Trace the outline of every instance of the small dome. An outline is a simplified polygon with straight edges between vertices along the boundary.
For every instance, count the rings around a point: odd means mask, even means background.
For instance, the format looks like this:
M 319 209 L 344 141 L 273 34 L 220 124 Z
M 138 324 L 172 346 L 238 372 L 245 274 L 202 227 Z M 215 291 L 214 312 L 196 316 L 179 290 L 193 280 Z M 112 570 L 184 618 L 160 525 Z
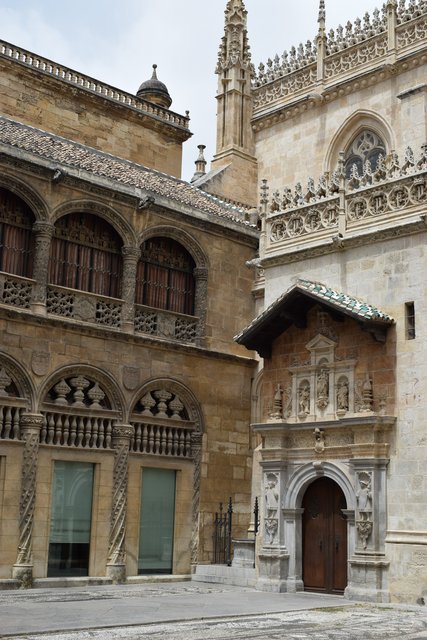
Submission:
M 165 84 L 158 80 L 156 71 L 157 65 L 153 63 L 153 73 L 151 79 L 148 80 L 142 83 L 137 92 L 137 97 L 141 98 L 165 108 L 169 108 L 172 103 L 172 100 Z

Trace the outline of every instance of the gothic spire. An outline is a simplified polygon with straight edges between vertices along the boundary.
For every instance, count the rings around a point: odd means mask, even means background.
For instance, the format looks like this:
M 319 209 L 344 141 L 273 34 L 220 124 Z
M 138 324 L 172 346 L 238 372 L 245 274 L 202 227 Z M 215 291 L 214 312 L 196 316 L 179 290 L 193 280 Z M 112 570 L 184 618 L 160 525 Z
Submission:
M 228 0 L 225 11 L 225 32 L 220 45 L 218 58 L 217 73 L 233 67 L 239 64 L 245 68 L 251 68 L 251 57 L 247 31 L 247 12 L 243 0 Z

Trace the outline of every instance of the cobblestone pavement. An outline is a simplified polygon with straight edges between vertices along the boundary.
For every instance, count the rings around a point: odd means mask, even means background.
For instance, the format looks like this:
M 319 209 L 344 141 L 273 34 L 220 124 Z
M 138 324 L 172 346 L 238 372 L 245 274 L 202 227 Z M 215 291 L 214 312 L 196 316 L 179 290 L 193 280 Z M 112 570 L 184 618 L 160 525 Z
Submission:
M 256 640 L 427 640 L 427 608 L 419 606 L 370 605 L 349 603 L 340 597 L 335 600 L 337 606 L 331 606 L 332 598 L 304 594 L 296 595 L 259 593 L 252 590 L 186 583 L 178 586 L 158 585 L 126 588 L 70 589 L 47 589 L 24 592 L 0 592 L 0 638 L 18 640 Z M 35 623 L 38 616 L 45 621 L 44 630 L 28 631 Z M 61 628 L 56 613 L 69 608 Z M 19 610 L 26 620 L 17 620 L 15 630 L 9 616 L 19 616 Z M 268 602 L 274 611 L 260 613 L 263 607 L 266 612 Z M 145 617 L 137 616 L 140 610 L 145 611 Z M 246 613 L 250 610 L 255 611 L 250 616 Z M 68 626 L 73 621 L 74 630 Z M 59 628 L 70 629 L 60 632 Z M 282 610 L 276 609 L 282 604 Z

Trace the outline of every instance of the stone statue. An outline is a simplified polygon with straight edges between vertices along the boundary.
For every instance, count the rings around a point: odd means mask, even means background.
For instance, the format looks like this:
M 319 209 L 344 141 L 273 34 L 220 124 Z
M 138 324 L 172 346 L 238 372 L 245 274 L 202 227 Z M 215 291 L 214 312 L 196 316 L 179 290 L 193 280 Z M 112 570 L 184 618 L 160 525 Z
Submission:
M 299 390 L 299 395 L 298 399 L 299 403 L 299 413 L 302 414 L 308 415 L 310 411 L 310 388 L 308 383 L 304 383 Z
M 340 411 L 348 411 L 349 407 L 349 391 L 348 384 L 347 380 L 343 380 L 339 385 L 337 391 L 337 409 Z
M 265 491 L 266 516 L 269 518 L 276 517 L 279 504 L 279 494 L 277 489 L 278 479 L 274 474 L 268 474 Z

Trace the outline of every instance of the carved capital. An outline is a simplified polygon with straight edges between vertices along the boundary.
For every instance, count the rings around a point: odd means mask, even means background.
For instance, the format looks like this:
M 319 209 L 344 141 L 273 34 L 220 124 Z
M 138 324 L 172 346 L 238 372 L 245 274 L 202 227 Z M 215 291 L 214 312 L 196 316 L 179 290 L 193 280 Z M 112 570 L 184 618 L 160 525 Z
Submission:
M 20 418 L 20 427 L 21 435 L 24 439 L 25 434 L 31 434 L 38 435 L 44 424 L 45 420 L 43 415 L 39 414 L 23 413 Z
M 134 434 L 134 427 L 130 425 L 114 425 L 112 432 L 112 442 L 114 447 L 117 442 L 126 441 L 130 442 L 130 441 Z
M 205 267 L 196 267 L 193 272 L 194 276 L 194 277 L 197 281 L 201 281 L 206 280 L 207 282 L 208 276 L 208 269 Z
M 135 261 L 137 261 L 140 257 L 141 253 L 140 248 L 135 247 L 131 246 L 123 246 L 121 250 L 124 260 Z
M 54 233 L 55 228 L 53 224 L 43 221 L 38 221 L 33 224 L 32 230 L 34 235 L 35 235 L 36 241 L 40 239 L 46 239 L 50 240 Z

